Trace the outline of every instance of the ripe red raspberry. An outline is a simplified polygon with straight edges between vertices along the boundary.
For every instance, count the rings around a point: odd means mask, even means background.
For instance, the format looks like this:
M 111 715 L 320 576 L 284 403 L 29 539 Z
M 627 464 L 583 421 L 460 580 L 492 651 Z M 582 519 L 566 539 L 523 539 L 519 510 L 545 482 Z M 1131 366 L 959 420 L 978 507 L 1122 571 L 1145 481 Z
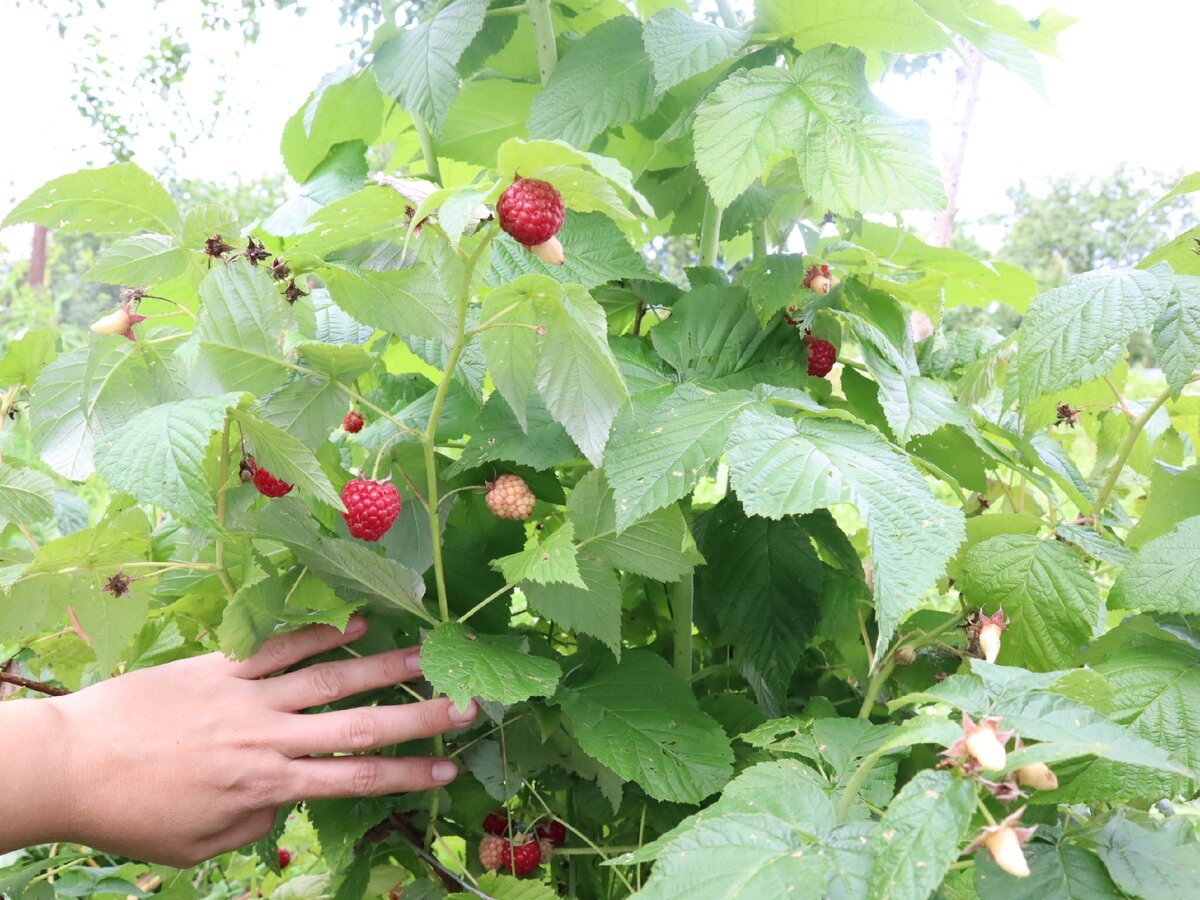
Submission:
M 292 854 L 288 849 L 280 847 L 277 852 L 279 869 L 283 870 L 288 866 L 292 860 Z
M 485 870 L 492 871 L 499 869 L 503 862 L 506 848 L 509 842 L 497 835 L 487 834 L 480 841 L 478 852 L 480 861 Z
M 364 424 L 364 419 L 362 415 L 356 411 L 352 410 L 345 416 L 342 424 L 345 431 L 349 433 L 356 433 L 360 432 Z
M 524 480 L 519 476 L 511 474 L 500 475 L 494 482 L 488 482 L 485 501 L 490 511 L 498 518 L 509 520 L 524 520 L 529 517 L 536 502 L 536 498 Z
M 502 194 L 497 204 L 497 209 L 500 227 L 520 244 L 529 247 L 542 244 L 557 234 L 563 223 L 565 209 L 561 195 L 555 187 L 547 182 L 536 179 L 523 179 L 518 175 L 514 181 Z
M 249 457 L 249 463 L 252 473 L 252 482 L 260 493 L 270 498 L 277 498 L 285 496 L 293 489 L 293 485 L 277 478 L 264 468 L 258 467 L 253 457 Z
M 831 370 L 837 358 L 837 351 L 833 344 L 820 338 L 816 338 L 811 335 L 805 335 L 804 339 L 808 347 L 808 375 L 816 377 L 825 377 Z
M 343 514 L 351 536 L 368 541 L 377 541 L 388 531 L 400 512 L 402 504 L 399 494 L 393 485 L 387 482 L 358 478 L 347 483 L 340 496 L 347 510 Z
M 567 831 L 565 826 L 562 822 L 555 820 L 537 826 L 536 832 L 539 838 L 549 841 L 556 846 L 560 846 L 565 842 L 567 835 Z
M 505 813 L 501 809 L 488 814 L 484 819 L 482 823 L 482 828 L 485 833 L 496 835 L 506 835 L 508 831 L 509 821 Z
M 540 843 L 526 836 L 523 843 L 510 844 L 507 840 L 503 840 L 503 868 L 507 869 L 511 874 L 519 876 L 528 874 L 536 869 L 540 863 L 542 858 Z

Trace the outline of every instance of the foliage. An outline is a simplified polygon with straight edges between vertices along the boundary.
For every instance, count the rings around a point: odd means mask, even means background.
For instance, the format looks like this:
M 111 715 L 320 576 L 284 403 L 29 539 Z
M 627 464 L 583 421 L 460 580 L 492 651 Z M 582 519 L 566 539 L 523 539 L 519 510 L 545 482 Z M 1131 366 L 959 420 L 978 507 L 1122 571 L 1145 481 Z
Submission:
M 257 888 L 278 896 L 374 897 L 403 882 L 406 896 L 554 897 L 845 897 L 1173 895 L 1200 863 L 1187 803 L 1196 793 L 1197 543 L 1200 287 L 1186 243 L 1174 242 L 1139 267 L 1089 271 L 1044 294 L 1020 267 L 981 261 L 863 217 L 943 202 L 922 129 L 881 106 L 869 86 L 894 53 L 945 52 L 960 37 L 1026 73 L 1066 21 L 1050 12 L 1032 25 L 997 3 L 870 2 L 852 20 L 823 5 L 759 0 L 754 23 L 687 15 L 685 3 L 640 2 L 638 18 L 617 2 L 449 0 L 399 35 L 384 27 L 370 66 L 324 79 L 284 131 L 282 153 L 298 191 L 254 228 L 227 205 L 182 205 L 133 163 L 63 175 L 24 199 L 5 220 L 103 235 L 98 271 L 145 290 L 133 336 L 97 335 L 74 347 L 51 328 L 29 329 L 0 356 L 4 460 L 0 467 L 0 649 L 33 677 L 71 688 L 209 649 L 244 657 L 273 631 L 367 612 L 374 625 L 366 652 L 423 641 L 424 692 L 481 698 L 487 717 L 467 730 L 402 751 L 456 755 L 468 770 L 444 792 L 302 805 L 279 834 L 183 877 L 161 870 L 173 893 L 221 898 Z M 0 887 L 16 897 L 134 892 L 145 866 L 32 849 L 7 860 Z M 569 826 L 569 846 L 530 880 L 480 872 L 475 851 L 485 814 L 501 802 L 524 824 L 554 816 Z M 490 211 L 515 175 L 552 182 L 565 199 L 564 266 L 550 266 L 501 232 Z M 405 503 L 378 545 L 352 539 L 340 515 L 340 488 L 358 475 L 390 478 Z M 910 315 L 998 302 L 1026 316 L 1016 335 L 970 326 L 915 341 Z M 1009 814 L 1036 828 L 1023 882 L 975 848 Z M 538 500 L 527 523 L 493 517 L 483 495 L 498 473 L 520 474 Z M 1132 334 L 1147 332 L 1162 369 L 1144 401 L 1122 352 Z M 237 477 L 243 452 L 296 487 L 270 500 Z M 805 330 L 839 347 L 833 381 L 807 374 Z M 646 264 L 696 248 L 682 285 Z M 839 281 L 825 294 L 802 286 L 810 265 L 829 265 Z M 277 840 L 309 851 L 281 877 L 273 860 Z M 1052 764 L 1058 787 L 1024 782 L 1035 764 Z M 100 590 L 119 571 L 134 576 L 127 598 Z M 337 427 L 350 407 L 368 420 L 353 436 Z M 405 703 L 396 689 L 358 702 Z

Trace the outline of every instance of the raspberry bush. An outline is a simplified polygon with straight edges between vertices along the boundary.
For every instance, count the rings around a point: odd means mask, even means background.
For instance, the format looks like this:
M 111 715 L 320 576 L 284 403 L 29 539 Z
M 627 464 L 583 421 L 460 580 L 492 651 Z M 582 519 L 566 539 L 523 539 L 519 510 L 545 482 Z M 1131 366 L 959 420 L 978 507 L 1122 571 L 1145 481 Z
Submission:
M 1130 269 L 1094 271 L 1041 295 L 1027 272 L 920 242 L 893 215 L 945 204 L 923 127 L 883 107 L 871 85 L 898 55 L 952 54 L 966 42 L 1029 78 L 1065 21 L 1051 13 L 1032 23 L 993 2 L 875 3 L 871 17 L 844 18 L 834 5 L 758 0 L 753 21 L 707 17 L 672 2 L 448 0 L 400 33 L 389 25 L 364 66 L 328 76 L 286 126 L 280 148 L 297 197 L 252 227 L 217 206 L 180 209 L 163 186 L 132 162 L 63 175 L 21 202 L 6 219 L 112 239 L 88 276 L 130 289 L 90 334 L 6 326 L 0 345 L 0 655 L 8 688 L 18 676 L 61 691 L 212 648 L 244 658 L 277 629 L 371 617 L 367 652 L 422 642 L 423 695 L 482 701 L 477 725 L 397 752 L 454 756 L 464 774 L 434 794 L 301 804 L 260 844 L 184 874 L 72 849 L 35 848 L 0 859 L 0 892 L 33 898 L 103 893 L 311 897 L 679 898 L 1182 897 L 1200 865 L 1193 803 L 1200 774 L 1200 651 L 1192 617 L 1200 614 L 1200 258 L 1188 233 Z M 947 309 L 998 303 L 1025 315 L 1017 333 L 940 327 Z M 1135 373 L 1123 359 L 1129 338 L 1146 332 L 1161 368 Z M 683 280 L 666 276 L 667 251 L 692 254 Z M 405 703 L 400 687 L 360 702 Z

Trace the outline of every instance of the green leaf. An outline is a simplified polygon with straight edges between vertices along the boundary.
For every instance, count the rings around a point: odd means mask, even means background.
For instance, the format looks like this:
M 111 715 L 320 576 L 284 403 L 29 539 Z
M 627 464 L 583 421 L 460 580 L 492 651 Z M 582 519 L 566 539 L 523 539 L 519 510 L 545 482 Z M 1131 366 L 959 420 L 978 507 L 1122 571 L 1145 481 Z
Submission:
M 233 415 L 243 436 L 249 440 L 249 446 L 257 464 L 266 469 L 274 476 L 292 484 L 301 491 L 339 511 L 346 510 L 339 495 L 333 487 L 314 454 L 296 437 L 274 424 L 260 419 L 245 411 L 235 411 Z
M 1106 824 L 1100 837 L 1098 852 L 1114 882 L 1130 896 L 1148 900 L 1184 896 L 1200 879 L 1200 847 L 1191 824 L 1183 818 L 1177 816 L 1162 823 L 1137 823 L 1119 814 Z
M 491 267 L 487 281 L 494 285 L 503 285 L 527 274 L 549 276 L 565 284 L 578 284 L 590 289 L 609 282 L 626 278 L 646 278 L 651 276 L 644 261 L 615 223 L 604 213 L 579 213 L 568 210 L 562 228 L 557 235 L 564 248 L 566 260 L 562 266 L 547 265 L 505 233 L 493 241 Z
M 1037 671 L 1049 671 L 1074 665 L 1082 648 L 1099 632 L 1105 606 L 1091 572 L 1081 555 L 1059 540 L 1045 540 L 1032 535 L 1001 535 L 971 547 L 958 573 L 957 587 L 970 604 L 992 612 L 1001 607 L 1011 621 L 1003 636 L 1000 663 L 1021 666 Z
M 788 685 L 820 617 L 818 602 L 822 595 L 824 569 L 811 545 L 811 537 L 800 518 L 786 518 L 781 521 L 745 516 L 738 502 L 730 496 L 705 516 L 701 547 L 706 558 L 720 563 L 701 568 L 696 587 L 697 610 L 706 611 L 718 621 L 723 639 L 732 645 L 739 670 L 748 679 L 761 705 L 772 714 L 784 709 Z
M 494 872 L 487 872 L 479 878 L 478 889 L 497 900 L 555 900 L 558 895 L 550 888 L 540 881 L 519 879 L 515 877 Z M 461 892 L 446 896 L 446 900 L 475 900 L 479 895 L 472 893 Z
M 130 585 L 129 593 L 119 598 L 100 591 L 100 579 L 89 579 L 87 589 L 73 592 L 71 602 L 81 627 L 89 637 L 91 648 L 96 653 L 97 667 L 101 673 L 109 674 L 124 657 L 124 652 L 146 622 L 149 609 L 151 589 L 150 583 L 136 580 Z
M 666 9 L 652 16 L 644 25 L 643 36 L 646 52 L 652 63 L 656 93 L 662 94 L 693 76 L 706 72 L 734 57 L 746 42 L 747 34 L 699 21 L 677 9 Z
M 353 74 L 353 67 L 343 67 L 324 77 L 302 107 L 285 123 L 280 148 L 287 171 L 297 183 L 306 183 L 334 146 L 340 143 L 358 140 L 370 144 L 377 139 L 384 117 L 385 101 L 374 79 L 367 72 Z
M 82 275 L 84 279 L 114 284 L 152 285 L 166 281 L 183 273 L 188 266 L 188 252 L 173 237 L 150 233 L 145 233 L 120 240 L 104 249 L 95 263 Z
M 1116 886 L 1105 867 L 1096 854 L 1080 846 L 1066 843 L 1047 844 L 1035 841 L 1025 847 L 1024 851 L 1031 873 L 1027 878 L 1017 878 L 1002 871 L 987 852 L 977 853 L 975 867 L 975 885 L 979 896 L 992 900 L 1124 900 L 1125 896 Z
M 615 493 L 617 529 L 623 530 L 642 517 L 687 495 L 723 453 L 733 421 L 755 400 L 749 392 L 733 391 L 707 393 L 696 386 L 684 384 L 644 417 L 621 417 L 606 450 L 604 472 Z
M 198 342 L 199 352 L 192 374 L 192 389 L 214 393 L 244 391 L 263 397 L 282 384 L 288 374 L 287 361 L 281 346 L 287 305 L 266 271 L 240 260 L 229 264 L 217 264 L 201 283 L 199 291 L 202 304 L 193 337 Z
M 583 38 L 567 47 L 544 88 L 534 99 L 529 120 L 529 135 L 534 138 L 561 139 L 576 147 L 585 148 L 610 127 L 640 120 L 654 111 L 658 104 L 651 62 L 643 45 L 641 22 L 629 16 L 619 16 L 589 31 Z
M 829 46 L 803 54 L 790 70 L 772 66 L 735 72 L 701 102 L 695 122 L 696 163 L 718 206 L 726 208 L 783 154 L 794 153 L 801 178 L 815 206 L 837 212 L 882 212 L 900 209 L 938 209 L 944 202 L 941 177 L 929 157 L 925 127 L 894 116 L 871 95 L 863 75 L 860 55 Z
M 492 566 L 502 573 L 508 583 L 516 584 L 525 580 L 544 585 L 556 582 L 572 584 L 585 589 L 585 585 L 580 576 L 573 540 L 573 524 L 569 521 L 540 541 L 536 531 L 530 536 L 521 552 L 493 560 Z
M 437 147 L 440 156 L 488 168 L 495 164 L 497 151 L 507 140 L 524 137 L 531 105 L 539 89 L 535 85 L 497 78 L 472 80 L 464 85 L 445 121 Z
M 423 21 L 387 41 L 377 51 L 372 65 L 381 90 L 396 99 L 405 110 L 424 119 L 438 135 L 460 90 L 461 80 L 457 67 L 459 60 L 483 25 L 488 0 L 454 0 Z
M 745 290 L 722 285 L 706 285 L 687 292 L 671 307 L 671 316 L 651 330 L 651 340 L 658 354 L 687 380 L 716 379 L 733 373 L 746 366 L 753 351 L 762 341 L 758 319 L 751 309 Z
M 562 582 L 543 585 L 531 582 L 523 583 L 521 588 L 531 608 L 566 630 L 592 635 L 608 646 L 618 659 L 621 653 L 621 586 L 617 575 L 610 564 L 589 553 L 577 554 L 578 571 L 583 584 L 583 588 Z
M 44 367 L 55 358 L 58 338 L 57 330 L 51 327 L 27 330 L 22 337 L 8 342 L 0 359 L 0 385 L 32 385 Z
M 523 639 L 496 637 L 480 634 L 458 623 L 451 622 L 440 625 L 429 633 L 422 644 L 421 659 L 423 673 L 437 691 L 444 693 L 461 709 L 474 697 L 511 704 L 536 696 L 548 697 L 554 693 L 561 677 L 561 670 L 555 661 L 529 655 L 522 646 Z
M 498 150 L 496 166 L 503 176 L 544 177 L 563 191 L 567 209 L 575 208 L 581 196 L 570 196 L 571 185 L 560 181 L 554 176 L 575 170 L 589 170 L 602 178 L 616 190 L 628 196 L 645 215 L 654 216 L 654 210 L 634 186 L 634 174 L 616 159 L 580 150 L 561 140 L 525 140 L 515 138 L 505 142 Z
M 731 775 L 733 756 L 728 739 L 716 721 L 701 711 L 690 689 L 661 657 L 646 651 L 626 651 L 619 663 L 606 659 L 590 671 L 562 686 L 552 702 L 563 709 L 565 725 L 587 754 L 626 779 L 635 781 L 651 796 L 659 800 L 696 803 L 723 787 Z
M 83 481 L 95 471 L 93 455 L 96 443 L 110 434 L 123 431 L 129 420 L 140 412 L 179 395 L 180 391 L 166 365 L 155 349 L 141 342 L 131 342 L 120 335 L 93 339 L 89 347 L 62 355 L 43 369 L 34 387 L 30 413 L 35 445 L 44 462 L 56 472 L 73 481 Z
M 30 468 L 16 468 L 0 462 L 0 528 L 12 522 L 28 525 L 50 518 L 54 510 L 54 481 L 44 474 Z
M 242 394 L 229 394 L 165 403 L 142 412 L 127 422 L 122 430 L 108 437 L 97 446 L 96 463 L 98 471 L 114 488 L 128 493 L 142 502 L 155 504 L 186 519 L 215 527 L 215 495 L 206 470 L 205 461 L 213 436 L 222 429 L 229 410 L 238 404 Z
M 1127 544 L 1135 549 L 1164 534 L 1181 521 L 1191 517 L 1200 507 L 1200 465 L 1194 465 L 1180 471 L 1157 460 L 1151 469 L 1148 497 L 1137 522 L 1127 535 Z
M 464 471 L 490 461 L 505 460 L 540 470 L 549 469 L 568 461 L 580 458 L 581 454 L 562 425 L 554 420 L 537 394 L 528 395 L 525 408 L 525 425 L 524 429 L 502 394 L 495 392 L 489 398 L 476 424 L 476 428 L 453 471 Z
M 567 502 L 567 514 L 581 548 L 599 556 L 615 568 L 663 582 L 673 582 L 691 573 L 695 566 L 704 561 L 696 549 L 683 516 L 676 505 L 656 511 L 617 534 L 615 495 L 600 471 L 592 471 L 577 483 Z
M 70 577 L 53 573 L 39 574 L 21 578 L 0 591 L 0 642 L 10 643 L 24 642 L 49 630 L 65 619 L 67 602 L 71 591 Z
M 1166 533 L 1145 544 L 1132 563 L 1124 568 L 1109 594 L 1109 604 L 1121 608 L 1133 608 L 1169 613 L 1193 614 L 1200 611 L 1200 515 L 1179 522 Z
M 879 624 L 878 648 L 885 649 L 895 631 L 944 572 L 966 535 L 962 513 L 941 504 L 910 461 L 873 431 L 852 422 L 834 418 L 803 418 L 794 423 L 758 406 L 744 411 L 733 427 L 728 446 L 731 481 L 748 513 L 773 518 L 805 513 L 847 500 L 856 504 L 869 529 L 869 543 L 874 565 L 876 613 Z
M 1168 283 L 1158 273 L 1124 269 L 1096 271 L 1077 276 L 1064 285 L 1035 297 L 1021 326 L 1015 367 L 1021 403 L 1026 404 L 1035 399 L 1106 375 L 1123 355 L 1128 338 L 1137 331 L 1149 329 L 1159 317 L 1169 293 Z
M 403 336 L 414 335 L 448 342 L 453 339 L 456 322 L 453 304 L 447 295 L 443 284 L 427 266 L 383 271 L 371 271 L 346 263 L 332 262 L 320 272 L 334 302 L 359 322 Z
M 178 211 L 166 188 L 135 164 L 126 162 L 99 169 L 85 169 L 47 182 L 15 207 L 4 220 L 2 227 L 24 223 L 40 224 L 59 233 L 133 234 L 143 230 L 179 235 L 183 225 Z
M 241 227 L 236 213 L 217 204 L 201 204 L 188 210 L 184 220 L 182 245 L 190 251 L 198 251 L 202 249 L 205 241 L 209 238 L 219 235 L 229 243 L 235 243 L 234 239 L 241 236 Z
M 975 809 L 975 788 L 972 782 L 948 772 L 927 769 L 919 772 L 901 789 L 880 820 L 879 835 L 872 854 L 869 899 L 928 897 L 940 883 L 960 852 L 960 845 Z
M 1175 291 L 1166 303 L 1160 316 L 1154 325 L 1153 336 L 1155 352 L 1170 386 L 1177 396 L 1200 367 L 1200 277 L 1193 275 L 1179 275 L 1174 278 Z
M 952 47 L 949 38 L 939 25 L 912 0 L 843 0 L 837 3 L 796 3 L 791 0 L 755 0 L 755 30 L 767 39 L 790 39 L 797 50 L 806 51 L 824 44 L 835 44 L 869 50 L 916 54 L 934 52 Z

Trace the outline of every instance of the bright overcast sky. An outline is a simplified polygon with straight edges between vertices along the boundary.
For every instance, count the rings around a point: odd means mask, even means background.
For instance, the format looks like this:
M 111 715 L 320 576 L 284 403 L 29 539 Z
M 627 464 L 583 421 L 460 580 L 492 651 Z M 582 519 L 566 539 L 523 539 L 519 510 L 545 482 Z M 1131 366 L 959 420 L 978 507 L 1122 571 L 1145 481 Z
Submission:
M 1068 173 L 1102 175 L 1123 161 L 1158 171 L 1200 170 L 1200 127 L 1197 123 L 1196 38 L 1200 33 L 1200 4 L 1188 0 L 1060 0 L 1053 6 L 1081 19 L 1060 38 L 1060 59 L 1044 60 L 1049 104 L 1017 78 L 991 64 L 985 71 L 962 180 L 960 206 L 967 220 L 1005 207 L 1005 190 L 1019 180 Z M 213 136 L 196 141 L 174 167 L 181 176 L 216 178 L 227 172 L 248 178 L 282 169 L 277 140 L 283 124 L 325 72 L 345 63 L 354 34 L 337 23 L 336 3 L 314 0 L 304 16 L 266 10 L 260 42 L 243 49 L 237 36 L 200 29 L 198 3 L 182 0 L 156 6 L 153 0 L 109 0 L 104 27 L 120 36 L 108 50 L 113 55 L 140 56 L 164 15 L 194 45 L 196 65 L 185 102 L 200 110 L 211 99 L 202 89 L 205 56 L 215 56 L 239 86 Z M 7 134 L 0 145 L 0 212 L 53 176 L 110 160 L 70 101 L 72 41 L 60 41 L 45 12 L 31 3 L 18 8 L 0 0 L 0 104 Z M 889 82 L 881 91 L 887 102 L 904 114 L 932 121 L 936 144 L 952 90 L 952 79 L 946 75 Z M 150 136 L 139 162 L 152 171 L 161 167 L 158 137 Z M 0 241 L 18 252 L 28 243 L 25 228 L 0 232 Z M 1036 15 L 1042 4 L 1017 0 L 1015 4 L 1025 15 Z M 172 120 L 164 110 L 164 130 Z

